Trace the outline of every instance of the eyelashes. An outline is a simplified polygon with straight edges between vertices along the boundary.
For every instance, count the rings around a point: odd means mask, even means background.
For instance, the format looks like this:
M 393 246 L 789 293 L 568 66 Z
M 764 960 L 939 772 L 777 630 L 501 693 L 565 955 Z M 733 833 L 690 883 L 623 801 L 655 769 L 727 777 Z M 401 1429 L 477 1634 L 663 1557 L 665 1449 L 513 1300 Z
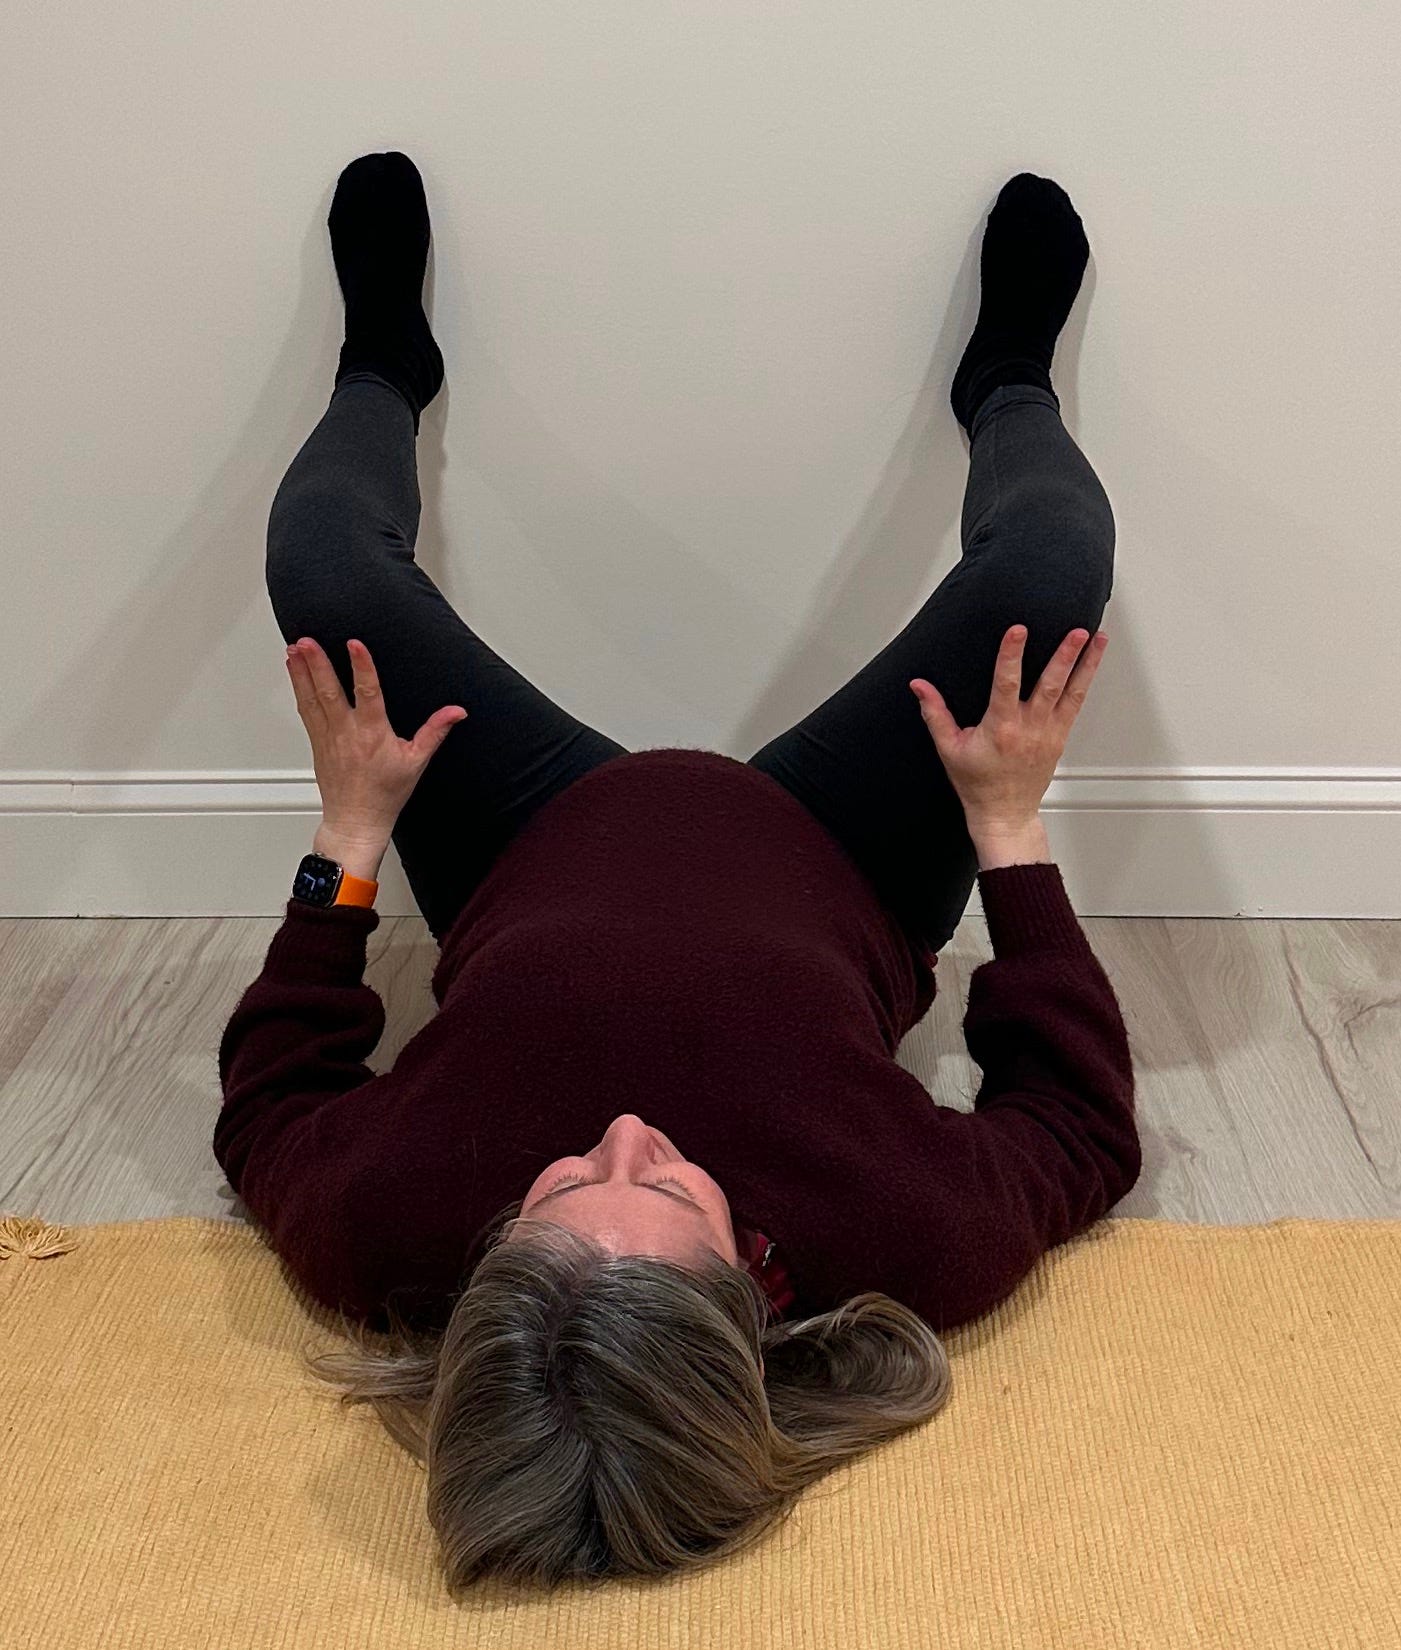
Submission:
M 587 1183 L 582 1176 L 565 1176 L 558 1180 L 549 1188 L 551 1192 L 563 1186 Z M 662 1177 L 657 1183 L 675 1187 L 685 1194 L 689 1199 L 694 1197 L 689 1188 L 674 1178 Z

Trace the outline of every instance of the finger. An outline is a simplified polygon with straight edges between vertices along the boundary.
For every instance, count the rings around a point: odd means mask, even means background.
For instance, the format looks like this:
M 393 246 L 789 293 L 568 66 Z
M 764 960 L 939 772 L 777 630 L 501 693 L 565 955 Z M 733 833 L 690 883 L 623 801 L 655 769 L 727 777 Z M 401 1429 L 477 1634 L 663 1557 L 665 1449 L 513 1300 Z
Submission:
M 351 639 L 346 643 L 351 663 L 355 704 L 354 708 L 357 713 L 367 708 L 371 719 L 386 719 L 382 693 L 377 671 L 367 647 L 357 639 Z
M 1097 632 L 1082 652 L 1057 706 L 1057 713 L 1068 724 L 1074 721 L 1083 706 L 1091 683 L 1107 648 L 1108 638 L 1104 632 Z
M 425 761 L 431 758 L 454 726 L 469 714 L 464 707 L 454 705 L 445 707 L 436 712 L 421 727 L 411 743 L 413 748 Z
M 302 638 L 298 645 L 299 654 L 304 655 L 304 664 L 309 673 L 313 690 L 328 724 L 334 727 L 338 721 L 349 714 L 349 706 L 339 680 L 326 652 L 312 638 Z
M 1029 702 L 1033 708 L 1043 714 L 1053 711 L 1058 704 L 1074 663 L 1089 639 L 1089 632 L 1080 627 L 1068 633 L 1049 661 L 1038 682 Z
M 910 684 L 918 699 L 922 716 L 934 739 L 937 746 L 949 743 L 962 731 L 935 687 L 923 678 L 912 680 Z
M 995 666 L 993 683 L 989 701 L 989 710 L 996 717 L 1015 715 L 1019 703 L 1023 668 L 1023 656 L 1028 627 L 1016 624 L 1006 632 L 1000 646 Z
M 305 657 L 295 646 L 287 655 L 287 665 L 299 714 L 309 734 L 319 733 L 327 726 L 324 708 L 319 700 Z

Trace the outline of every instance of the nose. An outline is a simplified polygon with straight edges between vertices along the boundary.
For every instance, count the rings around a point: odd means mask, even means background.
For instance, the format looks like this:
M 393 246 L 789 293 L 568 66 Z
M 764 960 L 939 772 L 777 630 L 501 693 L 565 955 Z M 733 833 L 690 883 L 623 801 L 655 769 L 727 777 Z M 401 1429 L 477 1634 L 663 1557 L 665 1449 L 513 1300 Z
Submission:
M 600 1155 L 604 1167 L 609 1174 L 620 1171 L 627 1176 L 667 1156 L 665 1144 L 637 1114 L 625 1113 L 616 1118 L 610 1125 L 601 1144 Z

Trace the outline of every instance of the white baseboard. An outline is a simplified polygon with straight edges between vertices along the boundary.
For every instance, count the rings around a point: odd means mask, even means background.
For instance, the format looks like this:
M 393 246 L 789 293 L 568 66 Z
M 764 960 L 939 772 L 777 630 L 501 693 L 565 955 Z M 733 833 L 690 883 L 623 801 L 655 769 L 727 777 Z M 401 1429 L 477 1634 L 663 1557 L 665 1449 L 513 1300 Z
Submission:
M 1401 918 L 1401 768 L 1084 769 L 1058 773 L 1042 805 L 1048 835 L 1078 915 Z M 319 792 L 308 774 L 292 772 L 0 773 L 0 916 L 279 916 L 320 819 Z M 378 908 L 386 917 L 418 913 L 392 846 L 383 863 Z M 968 911 L 982 914 L 976 887 Z

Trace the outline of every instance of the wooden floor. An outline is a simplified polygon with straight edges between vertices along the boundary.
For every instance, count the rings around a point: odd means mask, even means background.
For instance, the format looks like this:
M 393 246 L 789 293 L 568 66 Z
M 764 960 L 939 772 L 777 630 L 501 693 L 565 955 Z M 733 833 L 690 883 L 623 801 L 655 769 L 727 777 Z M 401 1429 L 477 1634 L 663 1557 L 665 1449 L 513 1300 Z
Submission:
M 1249 1223 L 1289 1216 L 1348 1218 L 1401 1217 L 1401 922 L 1349 920 L 1100 919 L 1083 925 L 1119 996 L 1135 1057 L 1144 1164 L 1139 1184 L 1112 1212 L 1192 1222 Z M 220 1101 L 216 1057 L 219 1038 L 240 992 L 258 975 L 278 918 L 234 919 L 0 919 L 0 1214 L 36 1214 L 54 1222 L 85 1223 L 188 1214 L 247 1219 L 211 1153 L 211 1136 Z M 969 916 L 939 958 L 939 999 L 901 1048 L 898 1059 L 943 1104 L 969 1110 L 980 1076 L 964 1049 L 961 1027 L 970 970 L 991 956 L 984 918 Z M 382 1072 L 435 1009 L 428 985 L 437 950 L 420 917 L 384 918 L 370 941 L 367 979 L 385 1000 L 388 1026 L 369 1064 Z M 560 1138 L 561 1154 L 596 1144 Z

